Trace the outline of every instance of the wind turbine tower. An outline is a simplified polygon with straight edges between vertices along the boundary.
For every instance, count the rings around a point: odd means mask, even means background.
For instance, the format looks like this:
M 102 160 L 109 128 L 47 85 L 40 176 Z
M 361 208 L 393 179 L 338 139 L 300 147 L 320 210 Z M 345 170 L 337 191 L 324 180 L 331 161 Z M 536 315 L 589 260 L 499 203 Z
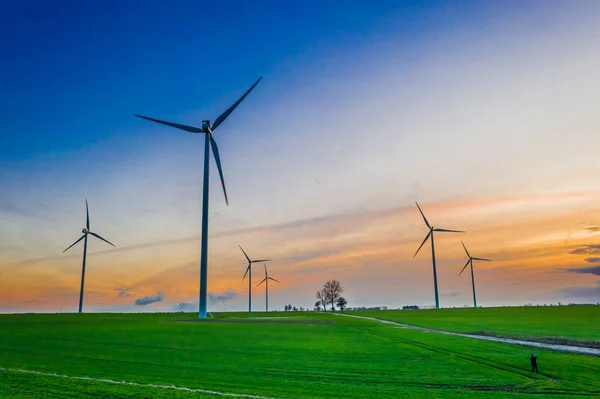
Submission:
M 86 227 L 82 229 L 83 235 L 76 241 L 70 246 L 63 251 L 63 253 L 65 252 L 82 240 L 84 240 L 83 258 L 82 267 L 82 271 L 80 291 L 79 304 L 78 313 L 82 313 L 82 309 L 84 292 L 85 270 L 86 266 L 87 244 L 89 234 L 115 247 L 112 243 L 103 238 L 99 235 L 90 231 L 90 223 L 88 203 L 86 198 Z
M 261 76 L 235 103 L 221 114 L 211 126 L 210 120 L 203 120 L 201 128 L 169 122 L 135 114 L 135 116 L 141 118 L 169 126 L 192 133 L 205 134 L 204 147 L 203 195 L 202 220 L 201 247 L 200 272 L 199 318 L 205 319 L 207 315 L 207 279 L 208 257 L 208 228 L 209 184 L 209 160 L 211 147 L 213 153 L 221 181 L 226 203 L 228 206 L 228 201 L 221 164 L 218 148 L 214 138 L 213 133 L 256 86 L 262 78 Z
M 251 312 L 251 306 L 252 284 L 251 286 L 252 271 L 251 267 L 253 263 L 266 262 L 271 260 L 265 259 L 255 260 L 251 260 L 245 252 L 241 246 L 239 246 L 242 251 L 244 254 L 248 262 L 248 264 L 244 275 L 242 280 L 243 282 L 245 278 L 249 273 L 249 283 L 248 281 L 249 287 L 249 312 Z
M 265 283 L 266 291 L 266 312 L 268 312 L 268 306 L 269 292 L 268 288 L 269 280 L 276 281 L 274 282 L 280 283 L 279 281 L 269 276 L 268 275 L 266 264 L 264 264 L 265 276 L 265 278 L 256 286 L 260 286 L 263 282 Z
M 472 287 L 474 304 L 474 308 L 477 308 L 476 295 L 474 277 L 473 264 L 473 260 L 482 261 L 492 261 L 489 259 L 473 257 L 472 257 L 467 250 L 463 242 L 461 240 L 461 243 L 469 259 L 459 274 L 459 277 L 462 273 L 466 268 L 466 267 L 470 265 L 472 281 Z
M 422 243 L 419 247 L 415 253 L 413 257 L 415 257 L 426 242 L 430 237 L 431 239 L 432 258 L 433 270 L 434 285 L 435 295 L 435 301 L 436 309 L 439 309 L 439 300 L 437 278 L 436 264 L 434 244 L 434 232 L 445 232 L 460 233 L 464 233 L 464 231 L 451 230 L 445 229 L 434 228 L 428 221 L 422 211 L 419 205 L 415 202 L 424 221 L 426 225 L 429 229 L 429 231 Z

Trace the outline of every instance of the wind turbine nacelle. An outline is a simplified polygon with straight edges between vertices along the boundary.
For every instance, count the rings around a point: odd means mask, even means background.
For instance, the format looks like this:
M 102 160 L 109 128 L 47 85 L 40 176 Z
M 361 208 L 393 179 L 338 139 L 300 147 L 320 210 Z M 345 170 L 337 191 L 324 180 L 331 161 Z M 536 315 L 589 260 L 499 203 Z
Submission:
M 211 131 L 210 124 L 210 120 L 203 120 L 202 123 L 202 130 L 206 133 L 212 133 Z
M 88 228 L 83 228 L 82 231 L 83 234 L 87 234 L 90 232 L 86 229 Z

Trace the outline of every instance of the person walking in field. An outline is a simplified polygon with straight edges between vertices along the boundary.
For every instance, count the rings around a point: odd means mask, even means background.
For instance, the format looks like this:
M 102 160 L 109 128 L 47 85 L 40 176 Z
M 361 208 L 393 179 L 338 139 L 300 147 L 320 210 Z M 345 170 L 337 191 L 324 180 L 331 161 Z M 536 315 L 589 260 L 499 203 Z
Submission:
M 530 357 L 531 366 L 532 368 L 532 372 L 534 371 L 539 374 L 537 362 L 537 357 L 536 355 L 532 353 Z

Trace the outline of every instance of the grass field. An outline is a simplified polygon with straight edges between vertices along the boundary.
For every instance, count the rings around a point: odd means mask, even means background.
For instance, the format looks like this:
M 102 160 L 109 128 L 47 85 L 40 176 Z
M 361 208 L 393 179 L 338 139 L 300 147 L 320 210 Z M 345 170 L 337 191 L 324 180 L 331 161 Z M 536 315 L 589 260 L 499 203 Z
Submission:
M 252 313 L 253 320 L 246 314 L 216 314 L 216 320 L 196 323 L 194 314 L 108 314 L 0 315 L 0 398 L 65 398 L 88 397 L 111 398 L 176 398 L 223 397 L 217 394 L 168 390 L 163 388 L 125 385 L 11 371 L 18 369 L 71 376 L 149 384 L 169 385 L 234 394 L 247 394 L 278 398 L 515 398 L 553 398 L 600 397 L 600 358 L 538 350 L 540 374 L 530 373 L 528 361 L 529 349 L 515 346 L 404 329 L 371 321 L 323 314 L 322 313 Z
M 576 306 L 481 308 L 470 308 L 427 310 L 357 311 L 349 313 L 413 325 L 449 331 L 465 333 L 481 333 L 499 336 L 551 341 L 557 338 L 563 338 L 568 341 L 579 341 L 596 342 L 600 346 L 600 306 L 594 305 Z

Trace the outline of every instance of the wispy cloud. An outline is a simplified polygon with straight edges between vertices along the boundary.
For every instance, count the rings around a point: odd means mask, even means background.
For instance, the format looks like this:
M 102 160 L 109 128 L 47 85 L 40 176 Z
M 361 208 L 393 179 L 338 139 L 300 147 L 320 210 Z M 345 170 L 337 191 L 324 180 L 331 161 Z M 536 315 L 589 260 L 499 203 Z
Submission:
M 558 269 L 566 272 L 570 273 L 583 274 L 589 274 L 596 275 L 600 276 L 600 265 L 596 266 L 582 267 L 576 268 L 572 268 L 566 269 L 567 268 Z
M 596 263 L 600 262 L 600 257 L 588 257 L 590 258 L 585 258 L 585 261 L 589 263 Z
M 138 306 L 144 306 L 152 303 L 164 301 L 163 300 L 165 296 L 163 292 L 157 292 L 157 294 L 153 296 L 147 296 L 135 300 L 135 305 Z
M 120 288 L 115 288 L 116 291 L 118 291 L 118 296 L 121 297 L 129 297 L 132 295 L 127 292 L 131 290 L 131 288 L 126 287 L 122 287 Z
M 596 255 L 596 254 L 600 255 L 600 244 L 591 244 L 593 245 L 586 244 L 588 245 L 584 245 L 578 246 L 569 252 L 570 254 L 574 254 L 578 255 L 582 254 L 589 255 L 593 254 Z
M 371 229 L 375 226 L 390 225 L 393 220 L 398 220 L 398 230 L 404 230 L 407 226 L 401 222 L 410 214 L 418 221 L 418 214 L 413 203 L 402 206 L 372 211 L 361 211 L 340 213 L 319 217 L 298 219 L 286 222 L 222 231 L 211 234 L 211 238 L 245 237 L 267 236 L 276 239 L 284 236 L 287 241 L 304 238 L 326 238 L 330 241 L 337 237 L 345 237 L 350 232 L 357 231 L 357 226 L 361 226 L 361 230 Z M 542 202 L 552 199 L 563 199 L 582 198 L 594 193 L 570 193 L 559 194 L 503 198 L 444 201 L 421 203 L 429 218 L 435 218 L 435 212 L 449 213 L 463 209 L 473 210 L 477 208 L 488 210 L 505 204 Z M 92 255 L 97 255 L 147 249 L 153 249 L 160 246 L 191 243 L 199 240 L 199 236 L 190 236 L 183 238 L 169 239 L 96 250 Z M 28 259 L 12 264 L 12 266 L 27 266 L 47 261 L 63 259 L 68 256 L 75 257 L 82 256 L 76 253 Z M 600 254 L 600 245 L 583 245 L 573 249 L 570 254 Z M 285 261 L 298 261 L 311 254 L 289 254 Z M 324 253 L 341 251 L 338 247 L 331 246 L 319 250 Z
M 181 302 L 176 305 L 173 308 L 175 311 L 188 312 L 196 311 L 198 308 L 198 304 L 196 303 Z
M 224 303 L 232 300 L 238 297 L 239 293 L 231 289 L 227 291 L 222 293 L 217 293 L 209 292 L 208 295 L 209 304 L 214 305 L 218 303 Z

